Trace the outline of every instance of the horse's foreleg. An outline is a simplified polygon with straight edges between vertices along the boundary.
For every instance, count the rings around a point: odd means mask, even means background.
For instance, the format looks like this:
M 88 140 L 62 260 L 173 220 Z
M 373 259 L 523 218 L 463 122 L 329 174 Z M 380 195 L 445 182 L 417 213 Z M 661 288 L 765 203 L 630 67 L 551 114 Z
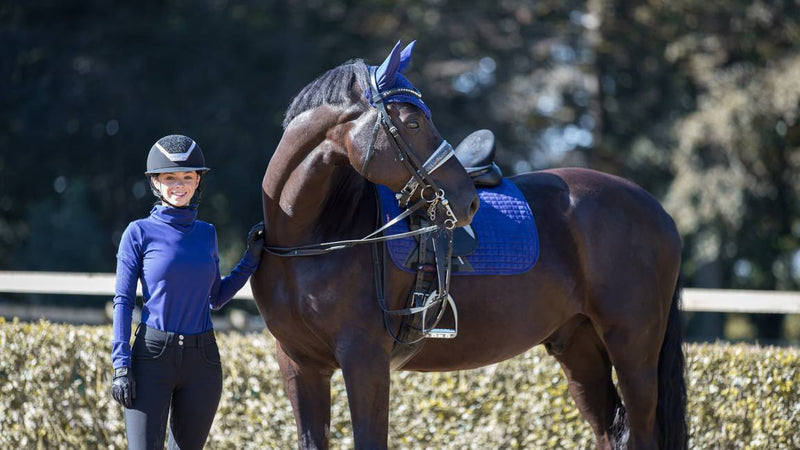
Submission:
M 340 363 L 347 392 L 353 427 L 355 449 L 386 449 L 388 444 L 388 418 L 390 387 L 389 357 L 386 351 L 373 341 L 362 336 L 352 338 L 346 344 L 338 346 L 337 356 Z
M 617 422 L 625 420 L 620 399 L 612 380 L 612 367 L 605 349 L 591 324 L 587 320 L 574 327 L 563 327 L 546 342 L 547 351 L 558 360 L 568 380 L 570 393 L 582 415 L 591 426 L 596 438 L 597 449 L 607 450 L 615 448 L 620 444 L 616 429 L 621 428 Z
M 305 365 L 300 365 L 287 355 L 279 343 L 277 349 L 277 358 L 284 380 L 286 393 L 291 402 L 298 434 L 298 448 L 303 449 L 327 449 L 329 445 L 330 431 L 330 411 L 331 405 L 330 388 L 331 370 Z

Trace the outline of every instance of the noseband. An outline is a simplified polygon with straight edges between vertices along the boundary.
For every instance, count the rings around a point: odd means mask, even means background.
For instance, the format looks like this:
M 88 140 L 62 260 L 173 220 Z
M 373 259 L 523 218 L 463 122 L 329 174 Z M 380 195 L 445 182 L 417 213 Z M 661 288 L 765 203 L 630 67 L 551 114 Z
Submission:
M 359 173 L 366 178 L 367 169 L 375 150 L 378 132 L 382 127 L 386 132 L 390 143 L 396 154 L 397 160 L 402 163 L 410 175 L 410 179 L 396 196 L 401 208 L 407 208 L 410 201 L 417 190 L 421 187 L 420 198 L 428 204 L 428 214 L 431 222 L 436 223 L 436 209 L 440 204 L 446 216 L 443 221 L 444 228 L 451 230 L 456 226 L 457 220 L 445 196 L 444 190 L 440 189 L 433 179 L 430 174 L 440 167 L 455 154 L 453 148 L 446 140 L 442 140 L 441 144 L 425 162 L 421 164 L 401 135 L 388 113 L 384 100 L 399 94 L 411 95 L 421 99 L 421 93 L 415 89 L 407 88 L 396 88 L 381 93 L 377 87 L 376 74 L 377 67 L 370 67 L 369 76 L 371 99 L 377 110 L 377 117 L 365 158 Z

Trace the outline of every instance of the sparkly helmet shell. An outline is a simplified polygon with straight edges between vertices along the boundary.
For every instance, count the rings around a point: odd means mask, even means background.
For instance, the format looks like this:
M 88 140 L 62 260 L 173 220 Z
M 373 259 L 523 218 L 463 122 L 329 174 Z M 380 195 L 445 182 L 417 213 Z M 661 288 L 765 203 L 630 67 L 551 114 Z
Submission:
M 175 172 L 184 172 L 197 171 L 203 173 L 210 170 L 205 164 L 204 156 L 201 148 L 194 140 L 186 136 L 180 135 L 168 135 L 158 140 L 152 147 L 148 155 L 146 175 L 155 175 L 160 173 Z

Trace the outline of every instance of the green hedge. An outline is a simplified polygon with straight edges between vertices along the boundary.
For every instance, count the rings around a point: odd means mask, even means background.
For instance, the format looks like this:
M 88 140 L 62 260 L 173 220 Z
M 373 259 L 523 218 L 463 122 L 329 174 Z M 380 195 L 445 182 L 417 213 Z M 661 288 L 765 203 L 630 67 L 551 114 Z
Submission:
M 390 447 L 399 449 L 592 448 L 593 436 L 568 396 L 566 382 L 555 361 L 539 347 L 503 363 L 478 370 L 444 373 L 393 373 L 390 425 Z M 110 328 L 7 321 L 0 317 L 0 448 L 125 448 L 122 410 L 109 396 L 109 368 Z M 718 344 L 687 346 L 691 448 L 779 449 L 800 448 L 800 349 Z M 223 395 L 207 449 L 295 448 L 295 426 L 274 355 L 274 340 L 267 334 L 218 333 L 226 380 Z M 354 447 L 343 381 L 339 374 L 333 380 L 332 445 L 333 449 Z

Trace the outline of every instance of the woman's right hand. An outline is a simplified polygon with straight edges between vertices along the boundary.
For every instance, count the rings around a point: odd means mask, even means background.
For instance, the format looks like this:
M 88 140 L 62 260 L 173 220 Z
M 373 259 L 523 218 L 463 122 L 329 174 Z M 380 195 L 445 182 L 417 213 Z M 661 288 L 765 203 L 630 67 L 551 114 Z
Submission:
M 262 250 L 264 243 L 264 233 L 265 229 L 264 222 L 262 221 L 252 227 L 248 233 L 247 240 L 247 246 L 246 253 L 254 253 L 259 256 Z
M 112 384 L 112 395 L 115 400 L 123 406 L 127 408 L 131 407 L 136 395 L 135 381 L 129 367 L 120 367 L 115 369 Z

